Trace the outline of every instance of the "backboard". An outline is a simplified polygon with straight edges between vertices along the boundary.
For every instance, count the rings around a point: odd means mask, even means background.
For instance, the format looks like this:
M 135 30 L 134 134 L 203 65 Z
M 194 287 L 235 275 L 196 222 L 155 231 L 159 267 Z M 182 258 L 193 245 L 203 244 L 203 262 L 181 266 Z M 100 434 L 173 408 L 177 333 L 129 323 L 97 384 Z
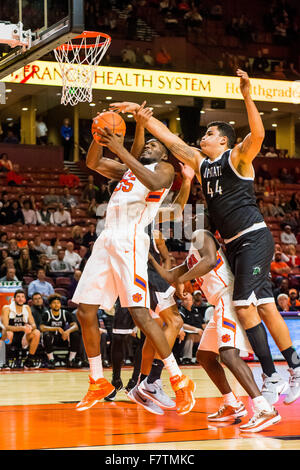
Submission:
M 0 32 L 1 30 L 1 21 L 3 28 L 10 24 L 17 24 L 21 22 L 24 31 L 31 30 L 31 46 L 25 50 L 20 46 L 11 47 L 5 44 L 0 44 L 0 79 L 2 79 L 28 64 L 44 56 L 63 43 L 81 33 L 84 29 L 84 0 L 10 0 L 5 2 L 1 2 L 0 9 Z

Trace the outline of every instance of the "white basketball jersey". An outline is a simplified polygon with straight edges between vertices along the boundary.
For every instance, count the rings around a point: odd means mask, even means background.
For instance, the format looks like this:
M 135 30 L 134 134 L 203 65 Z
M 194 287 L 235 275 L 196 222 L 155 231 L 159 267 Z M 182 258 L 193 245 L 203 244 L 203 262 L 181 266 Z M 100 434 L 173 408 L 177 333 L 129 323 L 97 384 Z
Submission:
M 133 174 L 131 170 L 127 170 L 116 187 L 111 197 L 107 207 L 105 229 L 113 228 L 116 230 L 127 231 L 135 227 L 142 230 L 153 221 L 161 204 L 168 193 L 170 188 L 165 188 L 155 191 L 151 191 L 139 181 L 137 177 Z M 149 165 L 144 166 L 153 172 L 158 163 L 153 163 Z
M 196 279 L 203 293 L 210 304 L 215 305 L 222 295 L 229 292 L 232 292 L 233 287 L 234 277 L 232 273 L 227 260 L 220 246 L 217 252 L 217 262 L 215 267 L 208 273 L 202 277 Z M 186 260 L 187 268 L 190 270 L 202 259 L 198 250 L 192 244 Z
M 14 300 L 13 299 L 9 305 L 8 304 L 9 310 L 9 319 L 11 319 L 15 320 L 16 318 L 16 317 L 20 319 L 22 316 L 22 319 L 25 324 L 28 323 L 29 315 L 27 305 L 24 304 L 22 307 L 22 311 L 19 315 L 16 310 L 16 305 Z

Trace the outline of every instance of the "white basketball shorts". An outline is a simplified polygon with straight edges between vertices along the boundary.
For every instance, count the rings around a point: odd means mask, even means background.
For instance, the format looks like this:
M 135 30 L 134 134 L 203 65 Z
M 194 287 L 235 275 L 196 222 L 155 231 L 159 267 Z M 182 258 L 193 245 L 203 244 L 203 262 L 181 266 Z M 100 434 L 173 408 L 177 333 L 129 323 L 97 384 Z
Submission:
M 219 349 L 223 347 L 233 347 L 245 352 L 253 353 L 245 331 L 241 325 L 236 315 L 233 304 L 231 294 L 224 294 L 219 300 L 214 310 L 214 314 L 204 330 L 198 349 L 202 350 L 211 351 L 219 355 Z
M 150 307 L 149 298 L 147 266 L 149 247 L 149 236 L 142 230 L 136 233 L 132 230 L 126 229 L 122 232 L 111 229 L 105 229 L 98 238 L 94 244 L 91 256 L 88 260 L 73 296 L 72 301 L 77 304 L 81 303 L 86 304 L 97 305 L 106 310 L 110 310 L 115 303 L 118 296 L 122 307 Z

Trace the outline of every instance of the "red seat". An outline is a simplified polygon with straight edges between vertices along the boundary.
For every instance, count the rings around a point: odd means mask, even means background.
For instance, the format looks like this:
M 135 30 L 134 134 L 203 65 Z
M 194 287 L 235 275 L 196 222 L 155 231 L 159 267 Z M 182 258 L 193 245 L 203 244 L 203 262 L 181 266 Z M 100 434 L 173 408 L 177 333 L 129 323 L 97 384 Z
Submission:
M 59 287 L 66 288 L 64 287 L 69 287 L 69 286 L 71 283 L 71 279 L 67 277 L 57 277 L 56 280 L 56 286 Z
M 56 288 L 54 289 L 56 293 L 66 297 L 67 295 L 67 290 L 63 288 Z

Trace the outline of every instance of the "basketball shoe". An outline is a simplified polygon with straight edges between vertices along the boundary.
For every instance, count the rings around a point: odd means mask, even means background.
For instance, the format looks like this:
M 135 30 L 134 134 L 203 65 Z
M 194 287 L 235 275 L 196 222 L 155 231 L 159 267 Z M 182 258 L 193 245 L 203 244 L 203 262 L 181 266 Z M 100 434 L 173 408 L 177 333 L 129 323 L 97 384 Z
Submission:
M 173 409 L 176 407 L 176 403 L 164 392 L 162 387 L 162 383 L 160 379 L 156 380 L 154 383 L 148 384 L 146 377 L 138 386 L 139 392 L 145 397 L 150 399 L 160 407 L 164 409 Z
M 284 404 L 290 404 L 297 400 L 300 396 L 300 367 L 298 367 L 294 369 L 289 369 L 290 375 L 289 384 L 289 388 L 287 392 L 287 394 L 284 400 Z
M 95 405 L 99 401 L 109 395 L 114 391 L 115 387 L 109 382 L 104 378 L 100 378 L 95 381 L 89 376 L 89 388 L 87 393 L 84 397 L 76 406 L 77 411 L 83 411 L 88 409 Z
M 129 391 L 127 395 L 130 400 L 141 406 L 151 413 L 159 415 L 163 415 L 164 411 L 155 403 L 150 399 L 143 395 L 139 392 L 138 385 L 137 385 Z
M 187 376 L 184 375 L 180 376 L 176 375 L 176 376 L 170 378 L 171 385 L 176 396 L 176 410 L 179 415 L 185 415 L 191 411 L 195 404 L 195 399 L 193 395 L 195 391 L 196 387 L 195 383 Z
M 240 418 L 246 416 L 248 413 L 243 403 L 239 401 L 239 406 L 235 407 L 225 404 L 215 413 L 208 415 L 207 419 L 210 421 L 228 421 L 234 419 Z
M 270 377 L 263 373 L 262 376 L 263 380 L 263 384 L 261 392 L 262 396 L 267 400 L 270 405 L 274 405 L 278 401 L 280 394 L 287 390 L 289 384 L 281 378 L 279 374 L 275 372 Z
M 117 392 L 121 391 L 123 388 L 123 384 L 121 379 L 114 380 L 114 378 L 111 383 L 113 385 L 115 389 L 110 394 L 105 397 L 104 398 L 105 401 L 114 401 L 117 394 Z
M 241 431 L 254 433 L 255 432 L 259 432 L 268 427 L 279 422 L 281 419 L 281 417 L 276 409 L 272 407 L 272 411 L 256 411 L 251 419 L 247 423 L 240 426 L 239 428 Z

